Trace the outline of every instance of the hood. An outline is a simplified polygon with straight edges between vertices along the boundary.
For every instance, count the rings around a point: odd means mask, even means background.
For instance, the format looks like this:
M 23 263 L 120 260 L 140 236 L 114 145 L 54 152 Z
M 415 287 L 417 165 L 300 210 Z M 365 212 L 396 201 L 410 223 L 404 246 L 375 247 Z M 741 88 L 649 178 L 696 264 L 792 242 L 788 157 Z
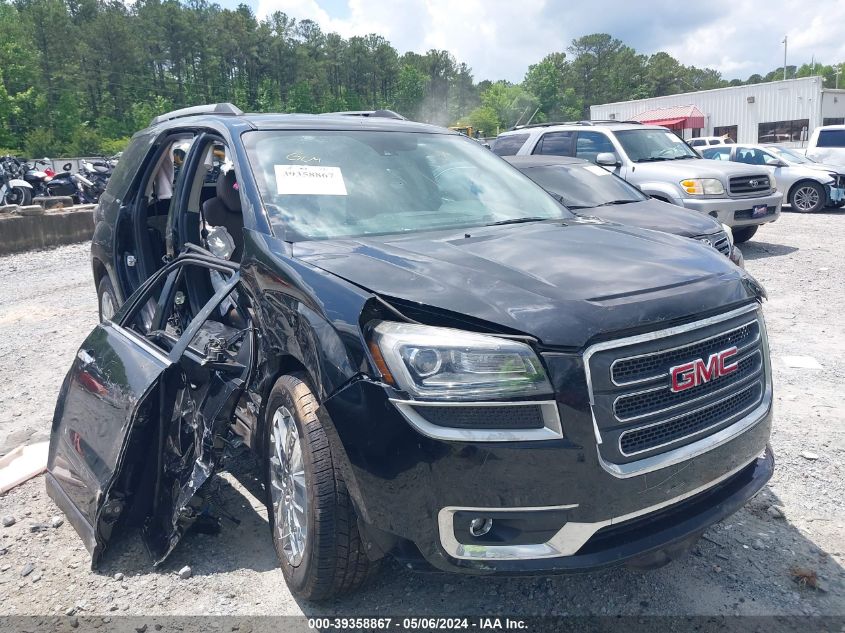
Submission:
M 679 181 L 690 178 L 717 178 L 725 182 L 727 178 L 738 176 L 768 174 L 768 170 L 763 166 L 752 166 L 734 162 L 708 159 L 684 159 L 686 160 L 663 161 L 640 163 L 633 164 L 632 171 L 641 178 L 646 174 L 653 174 L 658 175 L 660 180 Z
M 478 228 L 469 233 L 451 231 L 379 238 L 295 242 L 292 255 L 388 299 L 392 297 L 473 317 L 505 329 L 533 335 L 546 345 L 579 348 L 595 337 L 663 324 L 746 303 L 756 296 L 752 279 L 711 247 L 667 234 L 577 219 L 573 220 Z
M 654 199 L 650 199 L 640 202 L 580 209 L 575 212 L 581 215 L 595 216 L 605 220 L 643 229 L 649 229 L 686 237 L 695 237 L 712 234 L 722 230 L 721 224 L 709 216 Z
M 845 170 L 845 148 L 835 147 L 807 148 L 806 154 L 808 157 L 821 163 L 839 165 L 838 170 Z
M 839 166 L 822 163 L 806 164 L 791 164 L 789 169 L 804 169 L 811 170 L 811 172 L 822 172 L 826 174 L 832 174 L 830 173 L 840 174 L 845 173 L 845 165 L 839 165 Z

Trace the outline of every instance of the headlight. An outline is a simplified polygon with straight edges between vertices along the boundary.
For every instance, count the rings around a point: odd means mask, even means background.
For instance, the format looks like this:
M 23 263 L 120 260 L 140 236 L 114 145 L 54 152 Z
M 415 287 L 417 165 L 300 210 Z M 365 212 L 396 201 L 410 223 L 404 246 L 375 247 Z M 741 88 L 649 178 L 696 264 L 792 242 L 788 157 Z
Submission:
M 723 223 L 721 225 L 728 238 L 729 242 L 732 248 L 734 245 L 734 239 L 731 227 Z
M 369 348 L 386 381 L 418 398 L 472 400 L 494 397 L 550 395 L 552 389 L 542 365 L 531 347 L 521 342 L 454 329 L 385 321 L 375 326 Z
M 718 179 L 707 178 L 703 179 L 689 179 L 681 181 L 681 186 L 685 192 L 691 195 L 721 195 L 725 193 L 723 185 Z
M 776 189 L 777 187 L 776 180 L 774 176 L 770 175 L 769 178 L 770 184 L 770 188 L 772 189 Z

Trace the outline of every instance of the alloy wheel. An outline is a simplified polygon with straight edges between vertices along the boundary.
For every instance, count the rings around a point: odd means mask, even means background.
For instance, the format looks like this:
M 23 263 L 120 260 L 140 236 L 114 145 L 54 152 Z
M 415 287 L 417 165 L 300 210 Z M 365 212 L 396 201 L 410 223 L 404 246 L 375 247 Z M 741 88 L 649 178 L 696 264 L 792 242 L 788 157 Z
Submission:
M 291 566 L 298 567 L 302 561 L 308 537 L 307 528 L 307 498 L 304 463 L 301 443 L 293 416 L 288 407 L 280 406 L 275 412 L 272 419 L 272 454 L 270 458 L 270 479 L 272 506 L 274 517 L 276 534 L 280 541 L 284 555 Z
M 115 313 L 115 307 L 113 299 L 109 292 L 103 292 L 101 299 L 101 309 L 102 321 L 106 321 L 111 320 Z
M 820 198 L 817 190 L 815 187 L 805 186 L 796 190 L 793 196 L 793 205 L 803 212 L 809 211 L 816 207 L 819 203 Z

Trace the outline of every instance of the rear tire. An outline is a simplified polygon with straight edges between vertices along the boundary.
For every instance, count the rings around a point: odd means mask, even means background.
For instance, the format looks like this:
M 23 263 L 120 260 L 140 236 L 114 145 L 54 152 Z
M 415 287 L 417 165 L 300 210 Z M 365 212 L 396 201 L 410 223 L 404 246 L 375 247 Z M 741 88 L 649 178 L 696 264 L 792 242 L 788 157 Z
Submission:
M 825 190 L 819 183 L 811 181 L 805 181 L 797 184 L 790 193 L 789 198 L 789 202 L 793 211 L 801 213 L 812 213 L 821 210 L 825 205 L 827 198 Z
M 116 312 L 119 304 L 117 298 L 116 293 L 107 273 L 101 279 L 97 287 L 98 303 L 98 309 L 100 321 L 102 323 L 111 319 Z
M 265 433 L 265 473 L 266 501 L 273 543 L 288 587 L 295 596 L 310 601 L 324 600 L 357 590 L 377 569 L 377 562 L 369 559 L 359 533 L 356 514 L 321 421 L 317 415 L 318 403 L 302 372 L 279 377 L 271 391 L 267 403 Z
M 732 230 L 734 241 L 737 244 L 749 241 L 756 233 L 759 227 L 760 226 L 746 226 L 744 227 L 733 227 Z

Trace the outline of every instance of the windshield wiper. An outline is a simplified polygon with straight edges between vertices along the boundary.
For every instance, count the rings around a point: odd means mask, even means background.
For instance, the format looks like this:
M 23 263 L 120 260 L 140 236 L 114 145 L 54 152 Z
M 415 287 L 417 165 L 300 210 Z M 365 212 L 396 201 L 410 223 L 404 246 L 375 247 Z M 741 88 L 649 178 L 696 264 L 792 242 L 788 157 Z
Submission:
M 532 217 L 527 217 L 508 219 L 486 224 L 483 226 L 495 226 L 513 224 L 542 221 L 547 220 L 554 218 L 543 217 L 539 217 L 531 216 Z
M 641 158 L 636 160 L 635 162 L 639 163 L 644 162 L 653 162 L 674 160 L 666 157 L 651 157 L 649 158 Z
M 599 207 L 603 206 L 620 205 L 624 204 L 640 202 L 642 200 L 632 199 L 621 199 L 619 200 L 614 200 L 603 203 L 595 206 Z

